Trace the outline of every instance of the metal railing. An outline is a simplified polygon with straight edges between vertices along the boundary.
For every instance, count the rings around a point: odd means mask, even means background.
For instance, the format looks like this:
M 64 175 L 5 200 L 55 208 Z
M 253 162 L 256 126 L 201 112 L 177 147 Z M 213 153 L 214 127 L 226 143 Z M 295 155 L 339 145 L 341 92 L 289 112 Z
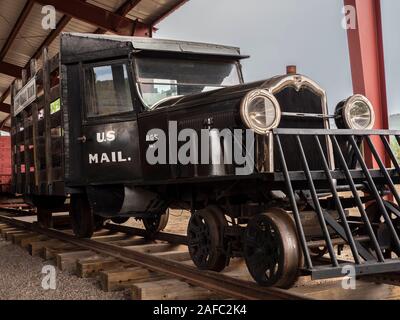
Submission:
M 354 171 L 361 172 L 366 191 L 377 207 L 383 219 L 391 239 L 393 249 L 400 253 L 400 241 L 398 233 L 391 217 L 393 215 L 400 219 L 400 212 L 396 206 L 384 199 L 382 188 L 389 190 L 396 202 L 400 205 L 400 197 L 395 185 L 395 180 L 398 181 L 400 176 L 400 167 L 399 162 L 390 144 L 390 137 L 394 137 L 400 145 L 400 131 L 392 131 L 370 130 L 366 131 L 350 130 L 276 129 L 274 133 L 276 150 L 278 154 L 289 200 L 291 205 L 300 243 L 304 254 L 306 269 L 316 278 L 322 278 L 341 275 L 343 265 L 349 262 L 340 261 L 335 251 L 333 238 L 341 238 L 350 248 L 357 274 L 369 274 L 396 271 L 400 271 L 400 259 L 392 259 L 386 256 L 383 247 L 379 242 L 376 229 L 365 209 L 365 200 L 359 194 L 359 184 L 355 184 Z M 322 265 L 314 265 L 309 249 L 307 236 L 302 225 L 301 213 L 296 198 L 296 193 L 305 191 L 309 197 L 308 203 L 317 215 L 329 257 L 329 262 Z M 305 135 L 314 139 L 316 151 L 322 159 L 321 169 L 329 186 L 332 201 L 340 219 L 334 219 L 322 204 L 313 177 L 314 172 L 310 169 L 308 159 L 304 149 L 302 139 Z M 337 181 L 333 178 L 340 171 L 343 175 L 359 214 L 358 218 L 369 241 L 361 243 L 358 239 L 346 213 L 342 198 L 338 191 Z M 295 189 L 291 179 L 291 174 L 287 164 L 287 155 L 282 147 L 281 137 L 290 136 L 295 137 L 296 146 L 292 146 L 292 152 L 299 152 L 306 183 L 306 190 Z M 368 167 L 363 155 L 362 147 L 368 148 L 380 171 L 380 181 L 378 187 L 376 183 L 376 175 L 370 174 L 374 170 Z M 321 139 L 327 143 L 334 156 L 335 160 L 333 164 L 324 150 Z M 355 158 L 358 165 L 356 170 L 349 167 L 349 155 Z M 394 170 L 389 170 L 385 165 L 386 161 L 392 163 Z M 381 154 L 383 150 L 387 158 L 382 159 Z M 334 230 L 334 234 L 330 234 L 330 230 Z M 344 151 L 343 142 L 347 147 Z

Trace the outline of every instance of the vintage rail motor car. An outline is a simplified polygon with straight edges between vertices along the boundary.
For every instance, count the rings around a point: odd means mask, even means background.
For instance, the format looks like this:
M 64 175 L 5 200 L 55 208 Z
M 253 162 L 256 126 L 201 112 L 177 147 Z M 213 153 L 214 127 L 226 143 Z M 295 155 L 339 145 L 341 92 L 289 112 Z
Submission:
M 131 217 L 141 219 L 150 235 L 166 227 L 169 209 L 185 209 L 192 212 L 187 231 L 189 252 L 194 263 L 201 269 L 222 271 L 233 257 L 243 257 L 252 276 L 261 285 L 289 288 L 300 274 L 309 274 L 315 279 L 343 276 L 344 266 L 353 265 L 356 276 L 400 271 L 400 224 L 399 195 L 395 187 L 399 180 L 400 166 L 396 155 L 400 132 L 373 130 L 375 120 L 373 107 L 365 96 L 355 95 L 339 103 L 334 114 L 328 112 L 326 93 L 316 82 L 290 68 L 286 74 L 261 81 L 244 84 L 240 62 L 244 57 L 238 48 L 216 45 L 156 39 L 66 33 L 61 35 L 60 56 L 48 60 L 46 49 L 43 54 L 43 69 L 37 70 L 35 60 L 31 64 L 30 76 L 14 84 L 12 127 L 13 189 L 38 207 L 39 221 L 46 226 L 48 213 L 62 207 L 68 196 L 74 233 L 80 237 L 90 237 L 106 218 L 120 223 Z

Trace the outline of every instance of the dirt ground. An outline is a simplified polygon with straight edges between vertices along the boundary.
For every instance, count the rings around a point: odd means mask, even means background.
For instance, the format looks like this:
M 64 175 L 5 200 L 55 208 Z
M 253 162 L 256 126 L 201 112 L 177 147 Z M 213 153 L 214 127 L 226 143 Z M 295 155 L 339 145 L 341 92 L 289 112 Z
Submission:
M 169 210 L 169 219 L 168 224 L 165 230 L 163 231 L 167 232 L 179 234 L 186 235 L 187 231 L 187 227 L 190 216 L 190 212 L 183 210 Z M 141 228 L 143 228 L 143 225 L 141 221 L 136 221 L 135 219 L 131 218 L 124 225 L 136 227 Z

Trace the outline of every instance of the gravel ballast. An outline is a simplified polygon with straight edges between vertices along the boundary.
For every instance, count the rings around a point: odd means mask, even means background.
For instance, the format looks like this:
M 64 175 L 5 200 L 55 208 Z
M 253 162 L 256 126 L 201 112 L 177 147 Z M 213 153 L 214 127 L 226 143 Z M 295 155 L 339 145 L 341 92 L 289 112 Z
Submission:
M 1 239 L 0 242 L 0 300 L 119 300 L 127 298 L 127 294 L 123 292 L 105 293 L 99 287 L 96 279 L 83 279 L 76 276 L 60 270 L 56 268 L 56 290 L 44 290 L 42 287 L 42 281 L 46 274 L 42 274 L 42 268 L 47 265 L 54 265 L 54 261 L 46 261 L 38 257 L 32 257 L 28 253 L 18 246 L 12 244 Z
M 0 238 L 0 300 L 108 300 L 117 300 L 130 298 L 128 292 L 121 292 L 107 293 L 102 291 L 99 287 L 98 281 L 94 278 L 84 279 L 78 277 L 65 271 L 62 271 L 56 268 L 56 290 L 44 290 L 42 287 L 42 280 L 47 275 L 42 273 L 42 268 L 47 265 L 54 265 L 54 261 L 45 261 L 39 257 L 32 257 L 22 248 Z M 170 217 L 169 222 L 165 231 L 180 234 L 186 234 L 187 223 L 190 216 L 190 212 L 179 210 L 170 210 Z M 143 223 L 131 218 L 125 225 L 143 228 Z M 36 217 L 29 217 L 23 220 L 31 222 L 35 221 Z

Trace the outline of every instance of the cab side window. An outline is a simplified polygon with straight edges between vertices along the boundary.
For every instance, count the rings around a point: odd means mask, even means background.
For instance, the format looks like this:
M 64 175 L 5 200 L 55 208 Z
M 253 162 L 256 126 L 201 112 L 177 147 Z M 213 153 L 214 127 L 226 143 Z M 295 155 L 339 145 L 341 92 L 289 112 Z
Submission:
M 94 118 L 125 113 L 133 111 L 133 107 L 127 67 L 126 63 L 113 63 L 113 64 L 94 66 L 89 66 L 85 68 L 85 75 L 86 109 L 87 118 Z

